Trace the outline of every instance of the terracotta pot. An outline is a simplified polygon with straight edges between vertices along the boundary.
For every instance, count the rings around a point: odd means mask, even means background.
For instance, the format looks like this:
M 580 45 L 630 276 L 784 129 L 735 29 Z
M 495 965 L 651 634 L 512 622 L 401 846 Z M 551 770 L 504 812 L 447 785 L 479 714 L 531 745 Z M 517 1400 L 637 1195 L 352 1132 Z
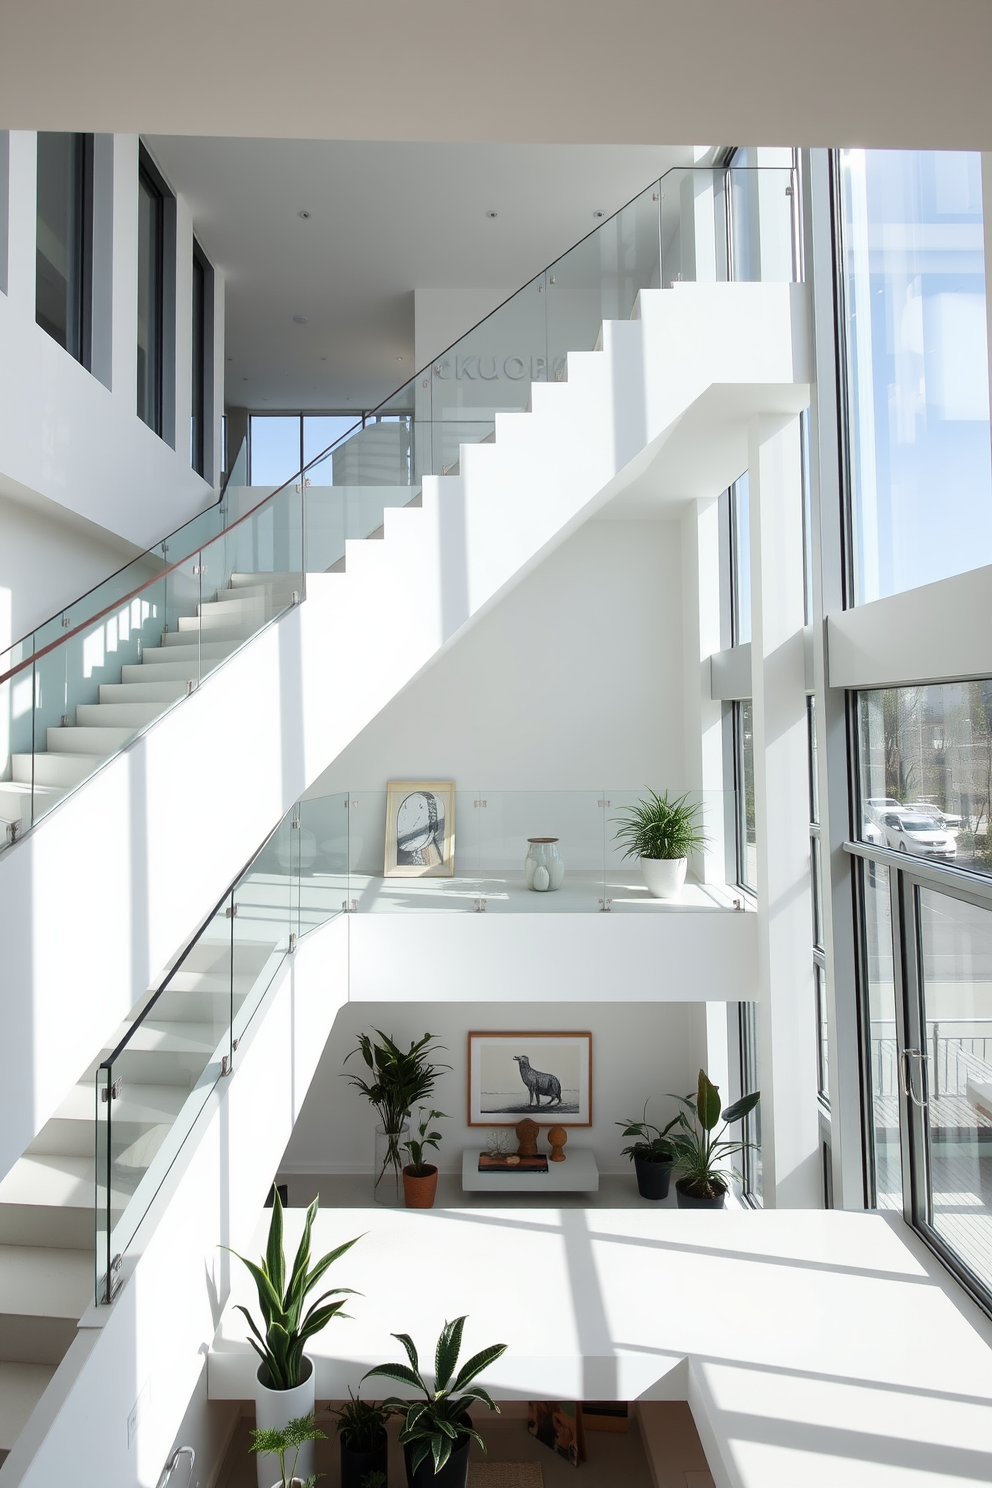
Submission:
M 403 1183 L 406 1208 L 430 1208 L 434 1207 L 438 1177 L 438 1170 L 436 1166 L 426 1165 L 426 1172 L 418 1176 L 410 1165 L 403 1169 Z
M 650 1200 L 662 1200 L 668 1197 L 673 1166 L 672 1158 L 660 1161 L 644 1159 L 635 1156 L 634 1163 L 639 1195 Z
M 696 1196 L 686 1192 L 684 1185 L 687 1180 L 679 1179 L 676 1184 L 676 1192 L 677 1206 L 681 1209 L 721 1209 L 725 1208 L 726 1188 L 712 1196 Z

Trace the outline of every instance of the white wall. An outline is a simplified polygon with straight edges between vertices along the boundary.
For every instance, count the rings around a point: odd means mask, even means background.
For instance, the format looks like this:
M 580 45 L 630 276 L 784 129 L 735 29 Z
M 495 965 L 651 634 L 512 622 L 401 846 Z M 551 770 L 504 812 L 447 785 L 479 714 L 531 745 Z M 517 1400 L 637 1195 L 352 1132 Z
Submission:
M 595 790 L 599 788 L 681 787 L 685 775 L 682 724 L 682 632 L 680 532 L 675 522 L 589 522 L 542 562 L 427 672 L 384 708 L 313 786 L 311 796 L 348 790 L 381 790 L 390 778 L 453 779 L 459 787 L 498 790 Z
M 176 448 L 171 448 L 136 416 L 137 136 L 98 136 L 95 146 L 94 372 L 88 372 L 35 323 L 36 135 L 17 130 L 9 135 L 9 260 L 6 293 L 0 293 L 0 490 L 10 497 L 33 493 L 142 549 L 155 543 L 210 502 L 212 487 L 190 469 L 189 445 L 191 284 L 188 263 L 192 249 L 192 224 L 187 204 L 177 199 L 177 359 L 175 367 Z M 55 605 L 70 603 L 92 579 L 84 562 L 78 579 L 68 580 Z M 214 294 L 222 303 L 223 281 L 218 275 Z M 223 366 L 223 340 L 215 348 L 215 359 Z
M 420 370 L 506 300 L 519 286 L 506 288 L 426 288 L 414 290 L 414 304 L 415 368 Z
M 648 1119 L 671 1118 L 678 1108 L 665 1092 L 689 1092 L 705 1059 L 705 1008 L 702 1004 L 670 1003 L 659 1005 L 603 1002 L 572 1008 L 567 1004 L 535 1001 L 524 1006 L 489 1003 L 350 1004 L 339 1011 L 280 1168 L 280 1173 L 372 1173 L 375 1114 L 368 1102 L 341 1074 L 344 1057 L 357 1045 L 357 1033 L 378 1027 L 405 1046 L 428 1030 L 438 1034 L 447 1051 L 438 1056 L 453 1067 L 439 1076 L 432 1105 L 448 1114 L 438 1164 L 444 1171 L 459 1171 L 463 1148 L 484 1145 L 488 1129 L 467 1127 L 467 1037 L 470 1030 L 589 1031 L 593 1034 L 593 1128 L 569 1128 L 569 1144 L 594 1149 L 601 1171 L 630 1171 L 629 1161 L 618 1154 L 626 1144 L 614 1122 L 640 1114 L 646 1098 L 653 1097 Z M 345 1070 L 365 1071 L 360 1058 L 350 1060 Z

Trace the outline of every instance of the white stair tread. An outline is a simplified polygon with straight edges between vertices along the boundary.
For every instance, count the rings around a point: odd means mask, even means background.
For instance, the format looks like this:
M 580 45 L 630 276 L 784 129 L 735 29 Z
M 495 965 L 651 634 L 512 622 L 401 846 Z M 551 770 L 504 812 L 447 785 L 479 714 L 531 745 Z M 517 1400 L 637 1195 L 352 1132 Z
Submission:
M 37 782 L 55 787 L 69 787 L 79 782 L 105 763 L 107 756 L 103 754 L 58 754 L 41 752 L 35 756 L 28 754 L 16 754 L 12 756 L 12 771 L 16 781 L 30 782 L 33 768 Z
M 154 1124 L 174 1120 L 188 1096 L 188 1090 L 175 1085 L 153 1084 L 130 1079 L 123 1082 L 121 1098 L 114 1104 L 114 1119 L 121 1117 L 129 1122 Z M 96 1081 L 94 1077 L 77 1083 L 56 1111 L 52 1120 L 92 1123 L 94 1118 Z
M 222 637 L 213 637 L 208 641 L 201 642 L 185 636 L 180 632 L 165 632 L 161 646 L 143 648 L 141 664 L 126 664 L 124 671 L 135 671 L 139 667 L 160 664 L 173 664 L 178 661 L 205 657 L 212 660 L 220 660 L 230 654 L 238 644 L 238 640 L 227 640 Z M 177 648 L 181 654 L 176 655 Z
M 298 576 L 292 579 L 273 583 L 240 586 L 236 589 L 217 590 L 213 603 L 220 602 L 235 597 L 239 599 L 271 599 L 277 596 L 289 602 L 293 593 L 301 594 L 301 580 Z
M 156 701 L 139 702 L 135 701 L 118 703 L 101 701 L 95 704 L 81 704 L 76 707 L 76 722 L 78 727 L 115 728 L 141 728 L 155 721 L 164 711 L 163 705 Z
M 0 1362 L 0 1451 L 6 1452 L 11 1449 L 55 1372 L 56 1365 Z
M 220 640 L 240 644 L 252 637 L 264 622 L 260 619 L 258 624 L 226 622 L 208 622 L 204 625 L 198 617 L 190 617 L 189 622 L 181 620 L 179 631 L 170 632 L 163 638 L 165 645 L 171 649 L 190 645 L 194 637 L 201 634 L 205 639 L 203 644 L 209 644 L 213 640 Z
M 253 573 L 233 573 L 229 580 L 229 588 L 237 589 L 247 586 L 257 585 L 261 581 L 266 583 L 281 584 L 299 588 L 302 581 L 302 572 L 277 571 L 269 572 L 260 571 Z
M 94 1161 L 92 1157 L 39 1155 L 25 1155 L 17 1161 L 0 1184 L 0 1204 L 37 1206 L 92 1210 L 94 1202 Z
M 187 694 L 185 679 L 165 679 L 159 680 L 100 684 L 100 704 L 109 705 L 139 703 L 166 703 L 180 699 Z
M 135 1052 L 149 1052 L 167 1054 L 188 1054 L 207 1055 L 215 1049 L 220 1036 L 219 1032 L 215 1035 L 213 1025 L 205 1023 L 172 1021 L 150 1016 L 135 1028 L 128 1048 Z M 118 1031 L 121 1039 L 132 1025 L 125 1025 Z M 127 1054 L 125 1050 L 120 1057 L 122 1074 Z
M 0 1245 L 0 1314 L 79 1319 L 91 1301 L 93 1290 L 93 1258 L 84 1251 L 27 1246 Z
M 47 733 L 47 752 L 51 754 L 94 755 L 102 758 L 115 753 L 133 737 L 135 731 L 134 727 L 70 727 L 48 728 Z

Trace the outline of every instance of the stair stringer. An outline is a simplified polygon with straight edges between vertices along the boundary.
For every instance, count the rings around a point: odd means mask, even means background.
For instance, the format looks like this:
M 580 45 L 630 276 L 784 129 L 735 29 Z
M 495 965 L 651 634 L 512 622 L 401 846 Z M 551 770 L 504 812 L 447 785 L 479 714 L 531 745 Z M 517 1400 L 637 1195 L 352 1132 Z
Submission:
M 0 1005 L 0 1039 L 18 1054 L 0 1091 L 0 1176 L 8 1171 L 79 1077 L 88 1053 L 97 1048 L 250 857 L 261 838 L 353 738 L 450 643 L 637 473 L 712 384 L 760 385 L 766 411 L 794 413 L 806 403 L 805 308 L 802 286 L 778 285 L 685 285 L 641 295 L 638 320 L 604 325 L 602 351 L 569 354 L 567 383 L 534 386 L 531 412 L 497 414 L 495 443 L 462 447 L 458 476 L 425 478 L 422 507 L 386 510 L 383 541 L 347 543 L 345 573 L 308 575 L 306 601 L 263 631 L 0 858 L 0 902 L 6 958 L 6 994 Z

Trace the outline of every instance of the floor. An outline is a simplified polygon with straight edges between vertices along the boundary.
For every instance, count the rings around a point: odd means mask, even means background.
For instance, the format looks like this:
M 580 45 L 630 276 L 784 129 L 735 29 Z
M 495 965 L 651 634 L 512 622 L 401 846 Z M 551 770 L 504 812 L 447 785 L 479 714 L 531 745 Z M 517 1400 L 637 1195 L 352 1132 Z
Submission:
M 490 1209 L 504 1206 L 513 1209 L 544 1209 L 551 1203 L 557 1209 L 638 1209 L 656 1211 L 677 1208 L 673 1184 L 668 1199 L 660 1201 L 645 1200 L 639 1196 L 633 1171 L 628 1174 L 600 1174 L 600 1189 L 594 1193 L 525 1194 L 466 1193 L 461 1189 L 460 1174 L 440 1173 L 435 1208 Z M 372 1204 L 372 1174 L 335 1175 L 321 1174 L 282 1174 L 278 1175 L 277 1182 L 287 1185 L 289 1207 L 304 1208 L 318 1195 L 322 1208 L 364 1208 Z M 740 1207 L 738 1200 L 728 1194 L 727 1207 Z
M 663 1444 L 653 1477 L 647 1461 L 638 1422 L 632 1419 L 626 1433 L 586 1431 L 586 1460 L 580 1467 L 579 1488 L 699 1488 L 712 1482 L 688 1406 L 681 1402 L 653 1402 L 647 1407 L 651 1411 L 650 1436 Z M 545 1488 L 575 1488 L 575 1469 L 527 1434 L 524 1405 L 509 1401 L 501 1407 L 501 1415 L 475 1419 L 487 1443 L 486 1455 L 474 1444 L 471 1461 L 512 1462 L 532 1461 L 541 1463 Z M 251 1417 L 240 1422 L 218 1479 L 217 1488 L 256 1488 L 256 1460 L 249 1452 Z M 316 1467 L 324 1488 L 340 1488 L 339 1456 L 336 1442 L 318 1443 Z M 390 1423 L 390 1488 L 397 1488 L 405 1482 L 398 1438 L 399 1423 Z M 323 1408 L 318 1412 L 318 1425 L 332 1436 L 333 1420 Z

